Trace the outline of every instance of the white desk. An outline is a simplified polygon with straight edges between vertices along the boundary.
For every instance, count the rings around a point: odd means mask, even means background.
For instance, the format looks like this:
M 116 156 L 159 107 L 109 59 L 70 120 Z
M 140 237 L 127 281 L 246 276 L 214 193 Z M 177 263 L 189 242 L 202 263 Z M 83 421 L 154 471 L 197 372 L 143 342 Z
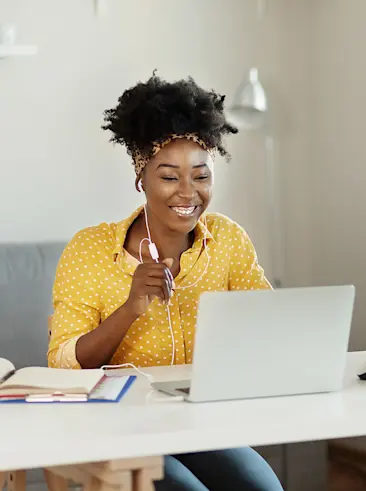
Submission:
M 1 434 L 0 439 L 0 471 L 56 466 L 123 459 L 244 446 L 256 446 L 330 439 L 366 435 L 366 382 L 359 382 L 357 378 L 358 371 L 366 371 L 366 352 L 348 354 L 348 364 L 344 390 L 340 393 L 218 403 L 194 404 L 179 402 L 159 402 L 146 398 L 148 384 L 144 378 L 139 378 L 122 401 L 118 404 L 24 405 L 0 405 Z M 157 379 L 164 380 L 186 377 L 190 369 L 189 365 L 180 367 L 148 369 Z

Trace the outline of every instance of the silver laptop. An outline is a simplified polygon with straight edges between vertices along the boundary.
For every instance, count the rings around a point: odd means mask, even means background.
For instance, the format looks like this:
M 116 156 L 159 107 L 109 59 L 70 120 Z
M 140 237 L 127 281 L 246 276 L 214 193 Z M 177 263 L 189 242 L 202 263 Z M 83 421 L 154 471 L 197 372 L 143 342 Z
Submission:
M 355 286 L 334 286 L 256 291 L 209 292 L 202 295 L 199 306 L 191 380 L 172 382 L 153 383 L 154 388 L 168 394 L 179 395 L 192 402 L 217 401 L 337 391 L 342 388 L 355 294 Z

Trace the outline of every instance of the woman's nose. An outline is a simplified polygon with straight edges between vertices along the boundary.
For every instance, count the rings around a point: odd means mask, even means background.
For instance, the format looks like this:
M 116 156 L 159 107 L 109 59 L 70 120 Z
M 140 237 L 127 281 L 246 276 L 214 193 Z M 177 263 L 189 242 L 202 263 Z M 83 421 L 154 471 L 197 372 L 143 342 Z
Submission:
M 187 180 L 181 180 L 180 183 L 179 190 L 179 194 L 181 197 L 188 198 L 194 197 L 196 193 L 196 189 L 194 183 L 191 179 Z

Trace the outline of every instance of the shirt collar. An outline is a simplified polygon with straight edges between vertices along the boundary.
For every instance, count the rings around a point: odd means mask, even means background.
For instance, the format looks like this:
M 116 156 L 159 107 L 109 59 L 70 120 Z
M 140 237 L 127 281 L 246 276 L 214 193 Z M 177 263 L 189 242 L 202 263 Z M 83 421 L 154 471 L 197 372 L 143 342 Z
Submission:
M 206 218 L 206 214 L 205 214 L 200 217 L 200 218 L 195 228 L 195 239 L 192 248 L 193 249 L 201 248 L 205 237 L 207 241 L 211 241 L 215 242 L 215 240 L 212 234 L 208 228 L 207 229 L 206 221 L 205 216 Z
M 113 251 L 113 257 L 115 261 L 123 251 L 123 246 L 129 229 L 132 224 L 141 213 L 145 207 L 140 206 L 127 219 L 123 220 L 117 224 L 116 231 L 115 243 Z M 202 215 L 196 225 L 195 230 L 195 239 L 192 248 L 194 250 L 201 248 L 205 237 L 207 241 L 211 241 L 215 242 L 214 237 L 205 224 L 205 215 Z
M 141 213 L 143 209 L 143 206 L 141 206 L 136 210 L 127 218 L 118 223 L 116 229 L 116 235 L 114 248 L 113 253 L 114 260 L 116 260 L 118 256 L 122 253 L 123 246 L 129 229 L 132 224 Z

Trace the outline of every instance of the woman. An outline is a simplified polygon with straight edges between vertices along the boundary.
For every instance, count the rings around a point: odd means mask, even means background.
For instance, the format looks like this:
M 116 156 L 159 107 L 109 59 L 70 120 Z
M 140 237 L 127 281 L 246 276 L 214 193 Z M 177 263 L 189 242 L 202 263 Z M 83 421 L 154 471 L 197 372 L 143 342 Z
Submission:
M 271 288 L 257 260 L 252 243 L 242 228 L 225 216 L 205 212 L 211 200 L 213 181 L 213 169 L 215 153 L 228 157 L 221 138 L 238 130 L 226 122 L 223 110 L 224 96 L 200 88 L 191 78 L 170 84 L 154 75 L 145 83 L 139 83 L 121 96 L 116 107 L 105 112 L 105 129 L 111 131 L 113 141 L 125 146 L 132 159 L 136 173 L 136 188 L 146 194 L 146 205 L 121 222 L 92 227 L 79 232 L 67 246 L 58 266 L 54 288 L 54 312 L 48 356 L 50 366 L 75 369 L 100 367 L 105 364 L 133 364 L 138 367 L 191 363 L 198 301 L 202 291 L 261 289 Z M 200 491 L 215 490 L 278 491 L 282 488 L 273 472 L 261 457 L 251 449 L 241 449 L 170 457 L 166 458 L 165 479 L 155 485 L 157 491 Z

